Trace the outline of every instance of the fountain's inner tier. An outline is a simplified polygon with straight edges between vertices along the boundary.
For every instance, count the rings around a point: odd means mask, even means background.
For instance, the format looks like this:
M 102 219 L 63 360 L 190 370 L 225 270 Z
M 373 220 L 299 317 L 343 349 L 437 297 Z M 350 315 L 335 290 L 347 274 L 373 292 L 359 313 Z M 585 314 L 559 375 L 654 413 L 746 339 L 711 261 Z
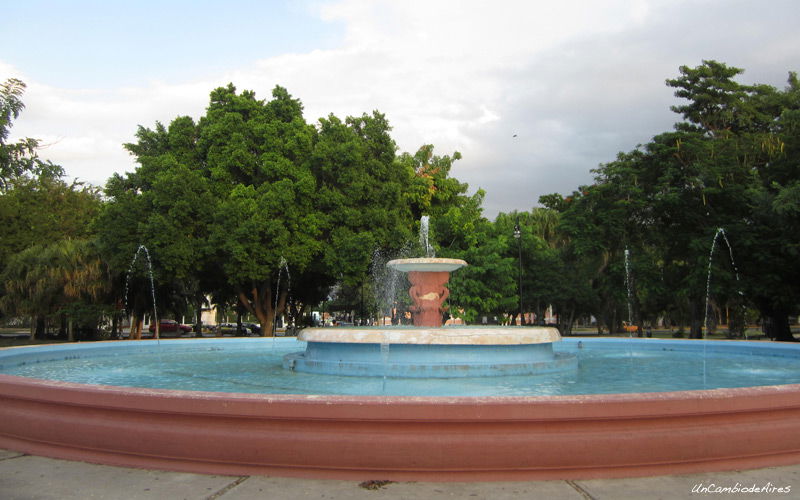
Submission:
M 574 355 L 557 355 L 553 351 L 553 343 L 561 340 L 558 330 L 550 327 L 525 328 L 521 327 L 489 328 L 457 327 L 422 328 L 368 328 L 315 328 L 302 331 L 298 339 L 307 342 L 306 351 L 287 355 L 284 359 L 284 368 L 296 371 L 330 375 L 451 378 L 458 377 L 529 375 L 576 370 L 577 360 Z
M 356 328 L 311 328 L 303 330 L 298 336 L 298 340 L 311 342 L 346 343 L 448 345 L 516 345 L 550 343 L 560 341 L 561 337 L 557 329 L 550 327 L 533 327 L 519 328 L 499 327 L 495 328 L 487 327 L 478 328 L 449 326 L 441 328 L 382 328 L 378 327 Z
M 388 262 L 387 266 L 402 272 L 410 272 L 414 271 L 421 272 L 451 272 L 468 265 L 465 260 L 442 258 L 430 258 L 424 257 L 420 258 L 396 259 Z

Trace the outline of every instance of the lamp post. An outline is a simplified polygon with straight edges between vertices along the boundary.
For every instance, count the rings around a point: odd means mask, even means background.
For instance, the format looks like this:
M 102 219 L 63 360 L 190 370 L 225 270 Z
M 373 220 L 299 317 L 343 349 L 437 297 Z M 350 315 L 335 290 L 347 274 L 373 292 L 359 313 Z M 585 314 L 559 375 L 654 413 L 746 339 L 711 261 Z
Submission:
M 521 233 L 519 223 L 519 218 L 517 218 L 514 229 L 513 237 L 517 240 L 519 257 L 518 262 L 519 266 L 518 279 L 519 311 L 520 325 L 521 327 L 523 325 L 522 298 L 522 265 L 521 242 Z

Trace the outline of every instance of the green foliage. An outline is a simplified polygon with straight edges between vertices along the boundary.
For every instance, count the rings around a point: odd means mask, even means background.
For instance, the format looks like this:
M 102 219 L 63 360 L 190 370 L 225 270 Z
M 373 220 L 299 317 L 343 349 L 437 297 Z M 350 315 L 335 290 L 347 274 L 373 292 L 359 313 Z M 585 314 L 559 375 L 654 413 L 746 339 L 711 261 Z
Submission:
M 4 266 L 13 255 L 37 244 L 46 244 L 66 238 L 82 239 L 90 236 L 90 225 L 100 209 L 100 200 L 96 189 L 79 183 L 66 184 L 63 180 L 46 176 L 37 178 L 21 177 L 15 179 L 8 184 L 8 190 L 0 196 L 0 265 Z
M 108 290 L 110 284 L 106 270 L 93 243 L 88 240 L 64 239 L 51 244 L 37 244 L 29 247 L 13 256 L 0 277 L 4 292 L 0 300 L 0 307 L 9 315 L 27 316 L 52 315 L 63 313 L 72 313 L 78 318 L 78 309 L 86 309 Z M 79 318 L 85 321 L 88 315 L 84 312 Z
M 452 156 L 447 155 L 443 156 L 434 155 L 434 145 L 424 145 L 413 155 L 404 152 L 398 159 L 403 168 L 410 173 L 410 182 L 405 198 L 406 202 L 411 208 L 414 220 L 419 220 L 422 215 L 428 215 L 435 219 L 450 207 L 464 202 L 465 194 L 468 188 L 467 184 L 461 182 L 449 175 L 454 161 L 461 159 L 461 154 L 455 151 Z
M 447 203 L 439 202 L 439 215 L 431 219 L 431 232 L 437 252 L 437 256 L 462 259 L 468 263 L 467 267 L 460 269 L 451 275 L 450 283 L 449 314 L 474 323 L 481 315 L 500 316 L 513 309 L 516 302 L 516 288 L 514 260 L 507 255 L 508 239 L 495 235 L 494 225 L 483 217 L 481 206 L 486 193 L 479 189 L 473 196 L 450 196 Z M 466 190 L 466 186 L 459 183 L 457 190 L 461 193 Z
M 344 122 L 332 115 L 319 121 L 319 132 L 313 155 L 313 171 L 317 181 L 316 206 L 324 218 L 326 239 L 329 243 L 324 249 L 324 260 L 332 271 L 348 285 L 364 283 L 375 250 L 396 251 L 409 239 L 412 222 L 410 209 L 404 199 L 404 194 L 411 179 L 410 172 L 395 160 L 395 144 L 389 134 L 391 129 L 383 114 L 374 112 L 357 118 L 349 117 Z
M 720 303 L 739 301 L 741 287 L 751 302 L 757 304 L 764 318 L 787 316 L 799 304 L 796 268 L 797 231 L 796 193 L 798 156 L 797 137 L 798 88 L 796 75 L 790 73 L 789 86 L 782 92 L 766 85 L 742 85 L 733 79 L 743 71 L 711 60 L 696 68 L 680 67 L 681 76 L 666 82 L 688 103 L 671 108 L 687 120 L 676 125 L 676 131 L 660 134 L 646 144 L 596 169 L 596 183 L 565 197 L 550 194 L 539 202 L 562 213 L 559 229 L 567 236 L 567 254 L 579 275 L 589 276 L 599 307 L 596 311 L 611 330 L 618 322 L 627 301 L 621 264 L 626 248 L 631 254 L 635 292 L 633 299 L 634 322 L 666 315 L 691 324 L 693 337 L 701 334 L 708 253 L 717 228 L 724 227 L 734 248 L 738 265 L 746 279 L 737 283 L 726 252 L 711 262 L 715 277 L 710 294 Z
M 29 175 L 56 178 L 61 177 L 64 173 L 62 168 L 47 161 L 40 160 L 36 153 L 39 143 L 36 139 L 24 138 L 14 143 L 7 142 L 14 119 L 17 119 L 24 108 L 21 98 L 26 86 L 22 81 L 11 78 L 0 85 L 0 190 L 7 191 L 11 182 Z
M 676 89 L 675 96 L 688 100 L 687 104 L 671 106 L 672 110 L 683 115 L 688 122 L 713 135 L 724 135 L 728 133 L 736 133 L 762 127 L 770 121 L 770 110 L 762 108 L 760 99 L 753 99 L 760 94 L 772 92 L 771 86 L 747 86 L 734 81 L 733 78 L 742 73 L 742 69 L 731 67 L 713 60 L 704 60 L 702 65 L 695 68 L 680 66 L 681 76 L 675 79 L 667 79 L 667 85 Z

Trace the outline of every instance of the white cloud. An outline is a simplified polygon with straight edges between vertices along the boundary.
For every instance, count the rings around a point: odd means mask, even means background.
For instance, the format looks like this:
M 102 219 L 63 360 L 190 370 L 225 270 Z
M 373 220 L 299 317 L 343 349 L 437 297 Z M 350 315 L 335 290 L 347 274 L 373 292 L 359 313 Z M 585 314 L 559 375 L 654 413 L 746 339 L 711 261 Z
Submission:
M 135 168 L 121 144 L 132 141 L 138 124 L 150 127 L 158 120 L 167 123 L 179 115 L 201 116 L 212 88 L 232 82 L 240 89 L 251 89 L 264 99 L 278 83 L 303 101 L 309 122 L 333 112 L 340 117 L 378 110 L 387 115 L 401 150 L 412 151 L 424 143 L 433 143 L 440 155 L 460 150 L 465 158 L 455 164 L 453 175 L 487 191 L 487 212 L 530 208 L 542 193 L 567 192 L 592 179 L 588 170 L 670 128 L 676 117 L 668 109 L 674 98 L 663 81 L 676 75 L 679 64 L 696 65 L 703 59 L 717 59 L 745 69 L 765 83 L 780 85 L 800 54 L 796 11 L 788 1 L 735 3 L 712 0 L 693 2 L 690 10 L 682 2 L 637 0 L 536 2 L 343 0 L 320 5 L 316 14 L 329 21 L 344 24 L 344 37 L 337 48 L 270 57 L 218 76 L 188 75 L 184 82 L 151 81 L 146 87 L 75 91 L 31 81 L 25 99 L 28 108 L 13 131 L 20 136 L 39 137 L 53 143 L 42 155 L 64 165 L 70 174 L 101 185 L 112 173 Z M 16 71 L 0 62 L 0 79 Z

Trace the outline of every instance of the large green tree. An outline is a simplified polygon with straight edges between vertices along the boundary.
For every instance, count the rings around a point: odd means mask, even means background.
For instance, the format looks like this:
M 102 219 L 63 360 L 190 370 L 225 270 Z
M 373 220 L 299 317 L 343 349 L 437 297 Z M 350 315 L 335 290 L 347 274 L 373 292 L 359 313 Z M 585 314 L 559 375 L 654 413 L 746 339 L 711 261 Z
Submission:
M 10 133 L 14 120 L 18 118 L 24 108 L 22 98 L 26 85 L 21 80 L 11 78 L 0 84 L 0 190 L 5 191 L 9 189 L 9 183 L 16 179 L 30 175 L 36 176 L 44 175 L 51 177 L 59 177 L 64 174 L 62 168 L 48 161 L 44 161 L 39 158 L 37 152 L 39 141 L 32 138 L 23 138 L 13 142 L 9 142 Z
M 759 308 L 769 334 L 781 340 L 792 340 L 787 321 L 799 301 L 792 272 L 795 235 L 785 229 L 792 226 L 792 186 L 797 177 L 796 129 L 797 85 L 793 73 L 788 88 L 782 92 L 765 85 L 743 85 L 733 79 L 743 71 L 711 60 L 695 68 L 681 67 L 679 77 L 666 81 L 686 103 L 672 107 L 685 118 L 672 131 L 658 135 L 646 144 L 596 169 L 596 183 L 565 198 L 548 197 L 542 199 L 562 212 L 562 229 L 569 234 L 574 255 L 594 258 L 598 272 L 594 286 L 602 306 L 627 301 L 621 274 L 624 250 L 630 251 L 634 289 L 632 304 L 634 322 L 665 315 L 690 323 L 692 336 L 701 337 L 705 318 L 707 269 L 712 241 L 720 228 L 724 227 L 741 269 L 741 283 L 734 280 L 735 271 L 726 252 L 712 258 L 712 302 L 741 302 L 741 290 Z
M 198 144 L 212 183 L 212 189 L 219 198 L 219 204 L 210 228 L 210 240 L 227 281 L 248 311 L 259 319 L 263 335 L 272 335 L 274 319 L 284 311 L 288 296 L 288 287 L 277 288 L 280 274 L 287 267 L 297 274 L 303 272 L 321 251 L 320 235 L 324 221 L 315 206 L 316 181 L 312 173 L 311 162 L 316 130 L 305 122 L 302 113 L 302 104 L 281 87 L 274 88 L 271 101 L 258 101 L 252 92 L 247 91 L 237 94 L 233 85 L 212 91 L 211 102 L 205 115 L 199 122 L 200 133 Z
M 391 128 L 384 115 L 374 112 L 357 117 L 348 117 L 343 121 L 333 115 L 319 120 L 319 132 L 313 155 L 313 171 L 317 181 L 316 206 L 324 220 L 324 234 L 323 261 L 327 270 L 329 284 L 338 281 L 344 289 L 352 288 L 354 293 L 340 293 L 341 297 L 353 295 L 360 315 L 364 316 L 372 307 L 364 307 L 362 296 L 375 297 L 374 290 L 364 291 L 365 287 L 373 288 L 372 277 L 381 271 L 372 268 L 378 264 L 374 255 L 393 255 L 409 240 L 414 222 L 405 195 L 412 177 L 412 172 L 396 160 L 396 146 L 390 135 Z M 319 280 L 324 273 L 316 275 Z
M 238 93 L 233 85 L 214 89 L 205 115 L 196 123 L 188 117 L 175 118 L 168 128 L 158 123 L 153 130 L 140 127 L 136 143 L 125 145 L 140 163 L 136 171 L 124 177 L 111 178 L 107 187 L 109 202 L 100 225 L 100 235 L 109 254 L 120 256 L 114 267 L 119 275 L 125 272 L 125 263 L 141 244 L 147 244 L 161 285 L 192 299 L 199 317 L 201 301 L 209 292 L 221 297 L 235 296 L 249 312 L 258 318 L 264 335 L 272 335 L 274 318 L 284 310 L 288 289 L 277 290 L 277 277 L 285 266 L 301 273 L 320 250 L 319 234 L 322 221 L 314 207 L 316 183 L 311 171 L 310 161 L 316 131 L 302 118 L 302 105 L 283 88 L 276 87 L 271 101 L 258 100 L 250 90 Z

